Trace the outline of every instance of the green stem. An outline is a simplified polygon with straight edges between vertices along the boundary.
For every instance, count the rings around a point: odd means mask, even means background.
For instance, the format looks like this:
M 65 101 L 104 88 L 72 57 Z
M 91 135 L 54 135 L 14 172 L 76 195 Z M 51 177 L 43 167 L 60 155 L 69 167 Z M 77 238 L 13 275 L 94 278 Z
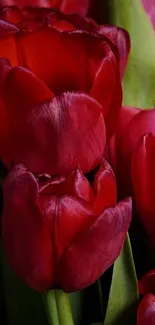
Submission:
M 43 296 L 47 314 L 49 325 L 74 325 L 72 315 L 69 298 L 68 294 L 60 290 L 52 290 L 54 291 L 45 292 Z
M 124 104 L 134 106 L 145 108 L 149 108 L 154 107 L 155 103 L 155 91 L 154 93 L 155 85 L 155 34 L 153 28 L 149 19 L 145 11 L 141 0 L 106 0 L 108 6 L 109 12 L 109 23 L 111 23 L 126 29 L 129 32 L 131 40 L 131 50 L 128 63 L 123 82 L 123 86 Z

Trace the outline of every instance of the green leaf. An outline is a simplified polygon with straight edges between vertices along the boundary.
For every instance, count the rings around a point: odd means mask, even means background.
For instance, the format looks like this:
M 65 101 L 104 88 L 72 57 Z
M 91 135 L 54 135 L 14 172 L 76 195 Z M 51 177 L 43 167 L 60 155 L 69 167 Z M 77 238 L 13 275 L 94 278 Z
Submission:
M 155 33 L 152 26 L 150 21 L 143 7 L 141 0 L 105 0 L 108 6 L 109 12 L 109 22 L 116 25 L 126 29 L 129 33 L 131 38 L 131 51 L 124 79 L 123 86 L 124 104 L 134 106 L 145 108 L 150 108 L 155 106 L 155 38 Z
M 138 300 L 138 295 L 137 280 L 133 260 L 131 247 L 130 243 L 129 236 L 127 236 L 125 243 L 120 256 L 119 256 L 114 265 L 112 280 L 109 297 L 105 321 L 104 325 L 136 325 L 136 312 Z

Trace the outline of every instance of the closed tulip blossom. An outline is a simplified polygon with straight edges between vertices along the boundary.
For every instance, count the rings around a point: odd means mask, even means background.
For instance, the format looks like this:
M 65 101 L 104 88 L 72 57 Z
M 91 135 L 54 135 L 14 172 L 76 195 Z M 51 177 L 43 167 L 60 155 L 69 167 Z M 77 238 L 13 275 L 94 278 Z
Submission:
M 111 159 L 114 170 L 115 170 L 121 196 L 132 194 L 134 198 L 136 207 L 140 218 L 152 245 L 155 245 L 155 194 L 154 184 L 155 174 L 154 170 L 155 158 L 155 123 L 155 109 L 146 110 L 146 111 L 128 107 L 123 107 L 120 116 L 118 129 L 110 144 L 110 149 Z
M 102 35 L 96 32 L 92 34 L 92 23 L 77 16 L 72 15 L 66 16 L 60 13 L 47 14 L 43 10 L 39 11 L 31 8 L 24 13 L 20 11 L 22 15 L 20 22 L 14 24 L 5 20 L 0 20 L 0 31 L 1 35 L 0 44 L 0 80 L 0 111 L 1 123 L 0 152 L 3 162 L 10 168 L 12 163 L 22 163 L 31 171 L 35 173 L 47 173 L 55 175 L 70 171 L 79 166 L 86 174 L 98 164 L 98 159 L 103 155 L 105 144 L 105 122 L 107 139 L 111 137 L 116 128 L 122 100 L 122 94 L 120 76 L 124 69 L 121 63 L 129 55 L 128 36 L 123 30 L 114 28 L 102 28 Z M 63 128 L 65 135 L 59 144 L 55 141 L 57 133 L 62 133 Z M 78 151 L 79 162 L 74 155 Z M 72 125 L 73 131 L 69 132 L 70 125 Z M 67 158 L 65 165 L 61 160 Z M 70 147 L 70 156 L 67 154 Z M 51 129 L 49 122 L 53 125 Z M 78 27 L 82 31 L 76 30 Z
M 94 282 L 115 260 L 121 251 L 131 219 L 131 200 L 127 199 L 116 204 L 116 184 L 114 175 L 110 166 L 105 160 L 102 160 L 100 166 L 94 171 L 91 184 L 83 174 L 81 170 L 77 169 L 66 177 L 58 177 L 52 178 L 44 176 L 37 178 L 22 165 L 15 166 L 6 179 L 4 187 L 3 237 L 5 249 L 10 263 L 12 267 L 17 274 L 23 281 L 36 290 L 41 291 L 52 288 L 63 288 L 64 291 L 75 291 L 86 287 Z

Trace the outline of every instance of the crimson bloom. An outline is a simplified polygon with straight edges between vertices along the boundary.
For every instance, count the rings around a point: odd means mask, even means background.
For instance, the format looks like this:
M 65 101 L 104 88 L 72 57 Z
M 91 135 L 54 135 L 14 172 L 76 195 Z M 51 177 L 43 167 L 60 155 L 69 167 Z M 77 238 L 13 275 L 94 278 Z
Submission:
M 155 245 L 155 194 L 155 173 L 154 169 L 155 161 L 155 119 L 155 109 L 147 110 L 139 110 L 134 108 L 124 107 L 122 109 L 119 121 L 119 127 L 117 133 L 113 138 L 110 145 L 111 158 L 112 164 L 116 173 L 120 192 L 122 196 L 125 195 L 133 194 L 138 212 L 141 220 L 151 243 Z
M 93 176 L 91 184 L 79 169 L 74 171 L 66 177 L 48 178 L 44 176 L 37 178 L 22 165 L 15 166 L 6 179 L 4 187 L 3 235 L 5 249 L 10 263 L 12 267 L 20 278 L 30 286 L 39 291 L 51 288 L 63 288 L 64 291 L 73 291 L 81 289 L 91 284 L 115 261 L 121 250 L 131 219 L 131 200 L 127 199 L 121 202 L 116 205 L 116 184 L 114 175 L 108 163 L 103 159 L 100 165 Z
M 108 38 L 109 30 L 105 29 L 105 36 L 87 31 L 92 28 L 93 23 L 75 16 L 68 16 L 65 21 L 64 14 L 48 14 L 42 11 L 28 9 L 19 24 L 14 24 L 4 20 L 0 22 L 0 30 L 1 34 L 0 45 L 0 55 L 8 59 L 0 59 L 0 74 L 1 78 L 0 91 L 1 137 L 1 157 L 8 167 L 12 163 L 23 163 L 31 171 L 36 173 L 63 174 L 70 171 L 79 166 L 84 172 L 88 172 L 98 164 L 98 158 L 102 156 L 106 140 L 104 122 L 105 120 L 107 137 L 111 137 L 116 127 L 122 99 L 122 95 L 119 71 L 119 58 L 116 45 L 122 44 L 117 41 L 115 27 L 110 35 L 112 41 Z M 55 142 L 57 132 L 61 133 L 64 129 L 63 138 L 57 137 L 63 142 L 62 156 L 71 162 L 60 161 L 60 152 L 62 145 Z M 86 31 L 76 31 L 76 26 L 85 26 Z M 72 124 L 76 126 L 69 135 L 68 131 Z M 68 145 L 74 143 L 70 151 L 71 155 L 68 155 Z M 122 31 L 122 38 L 127 39 Z M 120 53 L 126 53 L 124 51 L 120 50 Z M 83 111 L 82 121 L 80 117 Z M 78 138 L 78 132 L 82 135 Z M 48 134 L 48 141 L 45 140 Z M 79 162 L 75 157 L 79 157 Z M 68 166 L 66 170 L 65 163 Z

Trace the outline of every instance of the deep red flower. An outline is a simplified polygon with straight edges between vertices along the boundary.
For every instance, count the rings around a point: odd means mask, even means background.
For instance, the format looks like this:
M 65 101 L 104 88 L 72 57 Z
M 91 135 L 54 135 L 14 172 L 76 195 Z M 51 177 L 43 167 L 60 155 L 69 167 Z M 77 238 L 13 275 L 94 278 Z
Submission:
M 29 170 L 38 173 L 58 174 L 70 171 L 79 165 L 84 172 L 88 172 L 97 165 L 98 159 L 103 154 L 105 142 L 105 132 L 103 116 L 107 127 L 107 137 L 112 134 L 115 127 L 121 103 L 121 87 L 118 69 L 118 63 L 111 42 L 98 34 L 94 34 L 82 31 L 69 31 L 61 32 L 52 26 L 53 18 L 46 15 L 46 19 L 33 20 L 33 31 L 28 30 L 32 24 L 23 20 L 19 31 L 16 25 L 4 21 L 0 22 L 0 31 L 2 35 L 0 42 L 0 55 L 9 58 L 11 65 L 7 59 L 0 59 L 0 72 L 1 82 L 0 86 L 1 142 L 3 160 L 8 165 L 12 162 L 25 164 Z M 57 26 L 61 27 L 65 24 L 59 19 Z M 72 124 L 73 130 L 69 135 L 68 131 Z M 61 144 L 63 140 L 63 146 L 60 159 Z M 68 155 L 68 147 L 70 147 L 70 155 Z M 21 30 L 22 28 L 30 31 Z M 19 65 L 23 67 L 14 67 Z M 66 157 L 70 163 L 68 164 Z M 57 167 L 54 167 L 55 162 Z
M 80 169 L 74 171 L 66 177 L 47 178 L 46 175 L 36 179 L 24 166 L 20 165 L 15 166 L 6 179 L 4 187 L 3 237 L 5 249 L 10 263 L 12 267 L 20 278 L 30 286 L 40 291 L 51 288 L 62 288 L 66 291 L 73 291 L 81 289 L 93 283 L 114 261 L 120 253 L 131 219 L 131 200 L 127 199 L 121 202 L 116 205 L 116 184 L 114 175 L 110 166 L 104 159 L 95 173 L 91 185 Z
M 147 294 L 142 300 L 139 306 L 138 310 L 137 325 L 154 325 L 155 323 L 155 296 L 151 295 L 153 294 Z

